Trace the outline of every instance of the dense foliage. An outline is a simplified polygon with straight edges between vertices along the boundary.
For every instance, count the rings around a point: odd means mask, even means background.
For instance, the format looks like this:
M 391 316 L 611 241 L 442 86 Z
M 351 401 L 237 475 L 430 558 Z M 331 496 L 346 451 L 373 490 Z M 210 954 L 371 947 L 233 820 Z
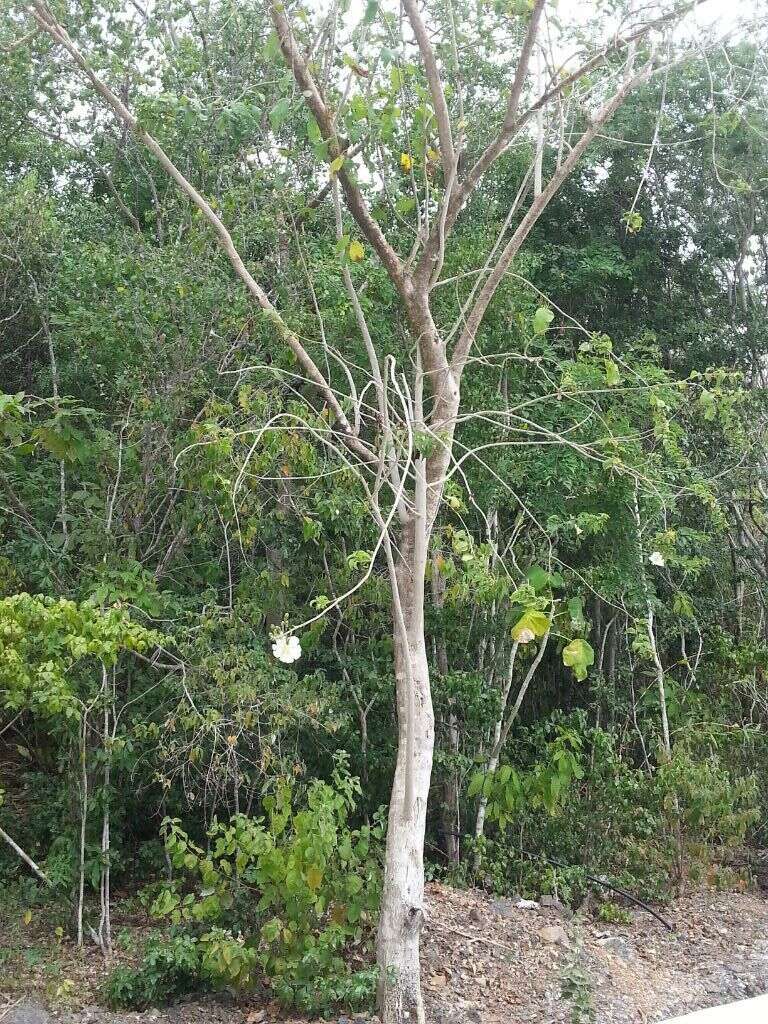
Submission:
M 358 477 L 319 442 L 329 418 L 266 319 L 256 314 L 198 215 L 136 141 L 83 99 L 81 82 L 46 71 L 50 45 L 38 36 L 8 51 L 0 111 L 0 821 L 79 932 L 111 947 L 110 902 L 138 886 L 157 921 L 174 926 L 169 944 L 151 940 L 141 971 L 118 970 L 105 995 L 115 1005 L 146 1005 L 196 987 L 268 983 L 279 1000 L 311 1010 L 366 1002 L 376 985 L 369 952 L 380 889 L 380 846 L 395 752 L 392 632 L 385 564 Z M 548 891 L 579 903 L 599 875 L 644 896 L 666 898 L 684 877 L 717 879 L 720 847 L 768 840 L 768 543 L 765 380 L 768 339 L 768 207 L 765 200 L 768 118 L 758 52 L 744 43 L 733 57 L 679 64 L 633 93 L 539 221 L 488 312 L 466 385 L 468 414 L 457 428 L 458 454 L 429 550 L 427 633 L 435 700 L 437 745 L 428 820 L 432 874 L 528 895 Z M 166 28 L 130 34 L 119 4 L 107 20 L 75 5 L 80 31 L 109 73 L 107 38 L 135 70 L 119 85 L 171 155 L 233 225 L 242 252 L 335 380 L 339 350 L 354 368 L 365 352 L 341 276 L 350 273 L 380 350 L 408 358 L 393 287 L 348 223 L 340 237 L 328 195 L 317 200 L 315 167 L 324 144 L 301 108 L 261 6 L 223 0 L 185 16 L 169 4 Z M 421 81 L 392 62 L 388 84 L 344 112 L 351 142 L 375 131 L 393 181 L 376 200 L 376 218 L 410 240 L 412 162 L 427 172 L 431 158 Z M 526 171 L 516 151 L 500 161 L 473 201 L 442 271 L 445 308 L 461 305 L 471 286 L 462 272 L 482 262 Z M 4 843 L 0 880 L 26 886 L 31 867 Z M 299 622 L 300 658 L 274 657 L 273 647 Z M 499 69 L 479 52 L 476 71 L 491 83 Z M 403 91 L 416 114 L 407 120 L 395 99 Z M 12 12 L 0 40 L 22 32 Z

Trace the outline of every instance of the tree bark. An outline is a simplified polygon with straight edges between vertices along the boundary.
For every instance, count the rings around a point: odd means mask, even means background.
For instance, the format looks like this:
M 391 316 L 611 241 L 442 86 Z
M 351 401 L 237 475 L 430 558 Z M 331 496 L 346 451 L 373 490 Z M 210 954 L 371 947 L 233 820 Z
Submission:
M 441 810 L 446 858 L 449 866 L 456 867 L 460 861 L 460 835 L 461 831 L 458 770 L 458 757 L 460 749 L 459 723 L 454 708 L 453 698 L 449 698 L 447 712 L 443 724 L 445 729 L 447 745 L 450 760 L 443 788 L 443 802 Z M 434 666 L 442 678 L 447 677 L 449 670 L 447 646 L 445 636 L 445 624 L 441 619 L 434 642 Z M 431 581 L 433 606 L 440 614 L 444 606 L 445 580 L 440 571 L 440 560 L 435 552 L 432 560 Z
M 419 943 L 424 917 L 424 883 L 423 860 L 426 818 L 434 745 L 434 722 L 423 619 L 423 587 L 426 543 L 413 543 L 413 529 L 405 528 L 411 535 L 401 547 L 401 557 L 395 573 L 395 602 L 402 608 L 402 622 L 394 622 L 394 664 L 396 680 L 398 727 L 398 752 L 389 810 L 384 882 L 377 946 L 377 958 L 379 969 L 379 1014 L 383 1024 L 421 1024 L 425 1021 L 420 980 Z
M 443 822 L 446 860 L 450 867 L 458 867 L 461 857 L 461 826 L 458 771 L 456 766 L 460 749 L 459 725 L 455 714 L 451 708 L 448 715 L 447 726 L 448 752 L 453 761 L 444 785 Z

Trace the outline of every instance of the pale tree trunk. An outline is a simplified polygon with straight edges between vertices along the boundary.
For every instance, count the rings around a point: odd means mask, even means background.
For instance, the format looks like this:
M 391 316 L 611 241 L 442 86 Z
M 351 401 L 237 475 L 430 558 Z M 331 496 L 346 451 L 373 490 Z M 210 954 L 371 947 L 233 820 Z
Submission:
M 665 673 L 657 645 L 654 624 L 654 616 L 651 601 L 647 600 L 647 614 L 646 619 L 647 633 L 654 663 L 661 710 L 662 738 L 663 745 L 662 750 L 663 761 L 667 764 L 672 761 L 672 744 L 668 716 L 665 677 Z M 675 835 L 677 862 L 676 866 L 678 879 L 682 879 L 684 871 L 684 851 L 682 829 L 682 814 L 678 794 L 676 790 L 673 794 L 673 811 L 674 819 L 673 824 Z
M 87 757 L 87 712 L 84 710 L 80 738 L 80 746 L 78 752 L 80 763 L 80 825 L 79 848 L 79 869 L 76 912 L 77 948 L 83 948 L 83 925 L 84 903 L 86 834 L 88 811 L 88 780 Z
M 641 583 L 644 593 L 646 609 L 645 623 L 648 640 L 654 666 L 659 697 L 662 732 L 662 744 L 661 759 L 666 765 L 672 761 L 672 746 L 668 715 L 665 672 L 658 647 L 656 636 L 654 612 L 646 574 L 642 541 L 642 525 L 636 487 L 634 498 L 633 509 L 637 534 Z M 673 797 L 674 826 L 677 858 L 677 871 L 678 879 L 682 878 L 684 867 L 684 856 L 682 832 L 682 817 L 678 794 L 675 790 Z
M 498 766 L 501 754 L 511 729 L 515 722 L 530 684 L 547 648 L 551 626 L 551 618 L 550 625 L 542 638 L 536 654 L 523 679 L 514 704 L 507 715 L 507 708 L 512 682 L 519 641 L 514 641 L 510 653 L 499 718 L 494 725 L 494 740 L 486 766 L 486 773 L 494 772 Z M 488 799 L 481 792 L 475 826 L 475 838 L 483 838 Z M 479 853 L 476 857 L 476 868 L 479 864 Z
M 487 809 L 488 799 L 485 795 L 481 793 L 479 800 L 475 824 L 475 838 L 479 839 L 483 838 Z M 495 771 L 498 766 L 498 755 L 492 754 L 487 763 L 486 770 L 489 774 Z M 475 853 L 475 869 L 479 868 L 481 859 L 478 847 Z
M 455 713 L 452 698 L 449 697 L 445 723 L 448 750 L 453 759 L 453 765 L 449 767 L 443 789 L 443 802 L 441 810 L 446 858 L 449 865 L 455 867 L 460 863 L 460 834 L 461 830 L 459 798 L 459 784 L 457 762 L 460 746 L 459 723 Z M 434 664 L 441 677 L 446 678 L 449 670 L 447 646 L 445 639 L 445 626 L 442 621 L 437 636 L 434 640 Z M 432 562 L 431 578 L 432 602 L 435 609 L 442 610 L 444 606 L 445 580 L 440 571 L 439 559 L 435 553 Z
M 398 752 L 389 809 L 384 881 L 377 947 L 377 958 L 379 969 L 379 1014 L 385 1023 L 409 1021 L 421 1024 L 425 1021 L 420 982 L 419 941 L 424 918 L 424 880 L 423 861 L 427 806 L 430 784 L 434 742 L 434 723 L 424 629 L 423 598 L 426 545 L 426 530 L 421 519 L 416 522 L 415 530 L 408 528 L 393 582 L 395 611 L 394 634 L 394 662 L 396 681 L 398 725 Z M 414 541 L 413 532 L 422 534 Z
M 461 859 L 461 826 L 458 771 L 454 766 L 450 771 L 444 787 L 443 824 L 445 839 L 445 851 L 448 864 L 452 867 L 458 866 Z M 455 714 L 452 709 L 449 713 L 447 725 L 449 754 L 453 757 L 455 766 L 460 748 L 460 740 L 459 725 Z
M 111 836 L 110 803 L 112 747 L 116 734 L 117 726 L 115 700 L 115 676 L 113 668 L 111 682 L 105 665 L 102 662 L 102 690 L 104 697 L 103 726 L 103 750 L 104 756 L 102 834 L 101 851 L 100 902 L 101 911 L 98 934 L 103 954 L 108 955 L 112 950 L 111 911 Z

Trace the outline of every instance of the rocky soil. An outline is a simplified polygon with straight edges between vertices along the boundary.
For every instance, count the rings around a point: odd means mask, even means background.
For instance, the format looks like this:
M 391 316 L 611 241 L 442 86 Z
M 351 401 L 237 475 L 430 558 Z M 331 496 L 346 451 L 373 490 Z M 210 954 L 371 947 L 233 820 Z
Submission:
M 768 992 L 768 902 L 764 897 L 738 892 L 699 891 L 685 894 L 663 913 L 675 930 L 671 933 L 643 910 L 631 911 L 631 925 L 609 925 L 579 916 L 571 920 L 560 906 L 518 907 L 517 903 L 434 886 L 431 892 L 432 915 L 425 939 L 425 985 L 433 1024 L 559 1024 L 572 1021 L 572 1002 L 563 997 L 564 981 L 581 975 L 581 988 L 592 1000 L 597 1024 L 646 1024 L 696 1009 Z
M 434 883 L 428 889 L 428 917 L 423 944 L 424 984 L 429 1024 L 572 1024 L 575 998 L 593 1007 L 595 1024 L 648 1024 L 691 1010 L 768 992 L 768 899 L 744 892 L 691 891 L 663 910 L 674 931 L 670 931 L 643 910 L 631 911 L 632 923 L 608 925 L 582 915 L 573 916 L 551 897 L 538 903 L 496 898 L 474 891 L 459 891 Z M 95 951 L 83 961 L 71 961 L 56 985 L 45 981 L 45 963 L 27 971 L 0 963 L 0 1024 L 272 1024 L 300 1024 L 273 1005 L 209 998 L 139 1013 L 112 1013 L 95 1004 L 95 994 L 104 969 Z M 374 1021 L 364 1015 L 342 1023 Z

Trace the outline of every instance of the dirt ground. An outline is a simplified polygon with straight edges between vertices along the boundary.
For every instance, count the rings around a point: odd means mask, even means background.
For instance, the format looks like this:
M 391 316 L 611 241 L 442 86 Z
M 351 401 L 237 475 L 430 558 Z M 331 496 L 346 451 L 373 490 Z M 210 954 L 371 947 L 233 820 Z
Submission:
M 423 975 L 429 1023 L 437 1024 L 579 1024 L 573 1006 L 593 1007 L 595 1024 L 648 1024 L 691 1010 L 768 992 L 768 899 L 756 894 L 707 890 L 688 891 L 662 912 L 675 929 L 671 932 L 643 910 L 632 910 L 630 924 L 607 924 L 582 915 L 573 916 L 554 901 L 554 905 L 518 906 L 515 900 L 498 899 L 476 891 L 458 891 L 436 883 L 428 887 L 428 918 L 423 937 Z M 79 956 L 65 943 L 53 943 L 45 936 L 43 922 L 0 927 L 0 1024 L 258 1024 L 299 1024 L 270 1004 L 214 996 L 138 1013 L 108 1011 L 97 1004 L 97 993 L 107 969 L 97 950 Z M 339 1019 L 347 1024 L 374 1020 L 364 1015 Z
M 672 933 L 643 910 L 631 911 L 631 924 L 608 924 L 585 918 L 565 919 L 557 908 L 518 908 L 513 901 L 495 900 L 480 894 L 433 887 L 431 892 L 432 918 L 424 943 L 425 982 L 433 1024 L 558 1024 L 572 1021 L 572 1002 L 563 998 L 563 982 L 578 970 L 593 1004 L 596 1024 L 649 1024 L 675 1014 L 768 992 L 768 901 L 765 897 L 739 892 L 699 891 L 688 893 L 664 910 L 664 917 L 676 928 Z

